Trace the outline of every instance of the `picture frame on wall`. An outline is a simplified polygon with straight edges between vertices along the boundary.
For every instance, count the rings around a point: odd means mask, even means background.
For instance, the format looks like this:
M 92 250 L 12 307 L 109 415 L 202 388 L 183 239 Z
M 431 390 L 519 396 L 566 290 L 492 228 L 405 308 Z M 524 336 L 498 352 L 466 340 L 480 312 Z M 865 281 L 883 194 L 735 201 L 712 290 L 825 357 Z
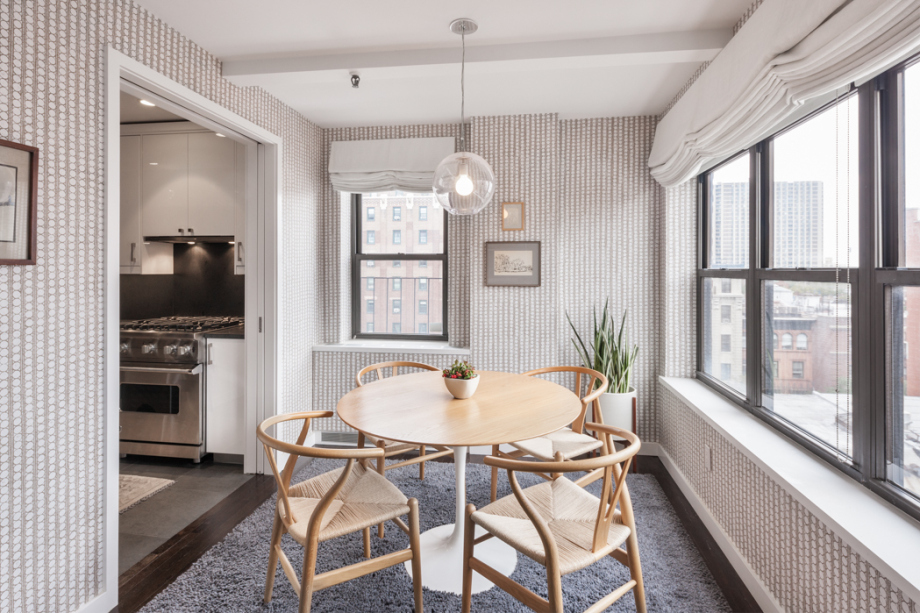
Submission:
M 507 202 L 502 204 L 502 231 L 522 231 L 524 228 L 524 202 Z
M 37 195 L 39 150 L 33 147 L 0 139 L 0 265 L 34 265 L 36 261 L 37 231 Z
M 486 242 L 486 286 L 503 286 L 536 287 L 541 285 L 541 243 L 537 241 L 503 241 L 503 242 Z

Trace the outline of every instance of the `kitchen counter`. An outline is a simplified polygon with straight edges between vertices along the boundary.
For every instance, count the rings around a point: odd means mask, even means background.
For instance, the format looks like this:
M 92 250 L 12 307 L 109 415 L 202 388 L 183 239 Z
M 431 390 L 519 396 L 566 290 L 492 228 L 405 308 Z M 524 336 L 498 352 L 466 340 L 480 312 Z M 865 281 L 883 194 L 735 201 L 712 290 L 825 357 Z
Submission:
M 244 324 L 204 333 L 205 338 L 219 338 L 240 339 L 244 339 Z

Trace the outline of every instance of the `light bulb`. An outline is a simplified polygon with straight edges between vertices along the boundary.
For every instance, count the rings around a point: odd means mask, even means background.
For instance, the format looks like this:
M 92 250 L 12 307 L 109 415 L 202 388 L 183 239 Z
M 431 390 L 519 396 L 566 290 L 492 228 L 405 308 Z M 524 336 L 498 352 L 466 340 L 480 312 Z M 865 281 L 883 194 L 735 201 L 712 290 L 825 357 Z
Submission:
M 473 192 L 474 186 L 473 182 L 467 174 L 461 174 L 458 178 L 455 184 L 455 191 L 462 196 L 468 196 Z

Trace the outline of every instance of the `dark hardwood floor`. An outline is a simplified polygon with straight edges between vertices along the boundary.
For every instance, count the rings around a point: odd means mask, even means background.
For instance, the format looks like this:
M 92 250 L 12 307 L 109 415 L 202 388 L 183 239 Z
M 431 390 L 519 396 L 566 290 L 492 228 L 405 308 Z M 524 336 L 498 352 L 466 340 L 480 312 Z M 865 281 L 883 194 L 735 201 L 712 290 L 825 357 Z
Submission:
M 241 486 L 188 526 L 121 575 L 119 582 L 119 603 L 112 613 L 135 613 L 184 572 L 209 549 L 223 539 L 229 532 L 275 492 L 275 479 L 269 476 L 257 475 Z
M 275 482 L 271 476 L 257 475 L 235 491 L 190 525 L 123 574 L 119 582 L 119 604 L 112 613 L 135 613 L 186 570 L 205 552 L 220 541 L 239 523 L 275 492 Z M 651 456 L 641 456 L 636 463 L 639 473 L 650 474 L 656 478 L 733 611 L 741 613 L 760 613 L 761 609 L 684 495 L 659 459 Z M 482 462 L 482 456 L 471 456 L 470 462 Z M 453 462 L 452 458 L 448 456 L 435 461 Z

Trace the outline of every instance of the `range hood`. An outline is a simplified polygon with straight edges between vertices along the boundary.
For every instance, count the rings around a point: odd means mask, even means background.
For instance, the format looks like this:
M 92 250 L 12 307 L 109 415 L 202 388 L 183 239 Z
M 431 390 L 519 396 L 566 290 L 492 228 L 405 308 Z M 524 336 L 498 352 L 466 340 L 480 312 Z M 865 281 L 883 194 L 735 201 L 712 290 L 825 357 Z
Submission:
M 175 243 L 179 244 L 198 243 L 231 243 L 235 241 L 235 236 L 197 235 L 177 235 L 175 236 L 148 236 L 144 237 L 144 242 Z

